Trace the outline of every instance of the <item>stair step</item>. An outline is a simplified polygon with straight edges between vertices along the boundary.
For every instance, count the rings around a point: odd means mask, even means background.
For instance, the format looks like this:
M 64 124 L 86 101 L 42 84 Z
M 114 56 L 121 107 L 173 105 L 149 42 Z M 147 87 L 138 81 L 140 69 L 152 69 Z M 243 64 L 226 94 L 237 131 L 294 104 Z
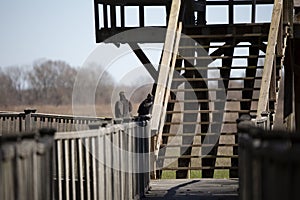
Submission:
M 258 99 L 226 99 L 222 100 L 224 99 L 218 99 L 214 100 L 208 99 L 198 100 L 194 99 L 196 100 L 169 100 L 169 103 L 197 103 L 195 102 L 200 103 L 204 103 L 215 102 L 213 103 L 218 102 L 247 102 L 258 101 Z M 231 110 L 227 110 L 229 111 L 224 111 L 227 112 L 231 112 Z
M 249 48 L 247 47 L 254 48 L 266 48 L 267 45 L 265 44 L 260 44 L 262 45 L 256 44 L 257 45 L 247 44 L 235 44 L 231 45 L 229 44 L 225 44 L 223 45 L 205 45 L 189 46 L 185 46 L 183 45 L 179 46 L 179 49 L 204 49 L 217 48 L 221 49 L 232 48 Z
M 224 66 L 201 66 L 187 67 L 177 66 L 176 65 L 175 70 L 179 71 L 177 70 L 214 70 L 229 69 L 233 70 L 240 69 L 263 69 L 264 66 L 234 66 L 230 67 Z M 276 66 L 277 69 L 281 69 L 281 66 L 279 65 Z
M 236 124 L 236 121 L 230 121 L 214 122 L 197 122 L 193 121 L 195 122 L 165 122 L 165 125 L 210 125 L 225 124 Z
M 194 136 L 192 137 L 199 136 L 221 136 L 219 135 L 226 136 L 233 136 L 237 135 L 237 133 L 227 132 L 222 132 L 220 133 L 163 133 L 163 136 L 167 137 L 188 136 L 186 137 L 190 136 Z
M 246 114 L 250 113 L 257 112 L 257 110 L 228 110 L 220 111 L 204 110 L 185 110 L 181 111 L 167 111 L 166 114 L 188 114 L 205 113 L 222 113 L 220 112 L 227 113 L 242 113 L 240 114 L 244 113 Z
M 188 82 L 197 81 L 218 81 L 229 80 L 233 81 L 238 80 L 260 80 L 263 78 L 261 77 L 237 77 L 223 78 L 219 77 L 221 78 L 173 78 L 173 81 L 181 81 L 179 82 L 186 81 L 190 81 Z
M 211 169 L 222 170 L 227 169 L 234 170 L 238 169 L 238 167 L 226 166 L 204 166 L 200 167 L 202 166 L 199 166 L 195 167 L 163 167 L 162 170 L 206 170 Z
M 238 158 L 238 155 L 215 155 L 217 156 L 213 155 L 206 155 L 200 156 L 202 155 L 198 156 L 200 155 L 193 156 L 195 155 L 182 155 L 178 156 L 158 156 L 159 159 L 171 159 L 186 158 L 204 158 L 202 157 L 209 158 Z
M 195 88 L 191 89 L 171 89 L 172 92 L 200 92 L 217 91 L 225 91 L 225 88 L 208 88 L 210 89 L 204 88 Z M 226 89 L 226 91 L 258 91 L 261 89 L 259 88 L 230 88 Z
M 180 59 L 189 60 L 193 59 L 200 60 L 204 59 L 206 60 L 211 59 L 209 60 L 222 59 L 250 59 L 265 58 L 265 55 L 249 55 L 233 56 L 217 56 L 203 55 L 199 55 L 197 56 L 181 56 L 176 59 Z
M 221 34 L 211 34 L 207 35 L 203 34 L 192 34 L 182 35 L 181 39 L 191 38 L 194 39 L 208 39 L 223 38 L 221 39 L 228 38 L 248 38 L 259 37 L 263 37 L 267 38 L 268 36 L 268 34 L 260 33 L 253 33 L 235 34 L 225 34 L 219 33 Z
M 183 32 L 184 34 L 189 35 L 209 35 L 234 34 L 238 35 L 249 34 L 267 34 L 269 33 L 270 23 L 244 23 L 242 24 L 235 24 L 229 25 L 215 24 L 205 25 L 193 26 L 185 25 Z
M 212 147 L 216 146 L 221 147 L 229 147 L 238 146 L 238 144 L 161 144 L 161 147 L 170 148 L 174 148 L 181 147 L 185 148 L 190 147 Z

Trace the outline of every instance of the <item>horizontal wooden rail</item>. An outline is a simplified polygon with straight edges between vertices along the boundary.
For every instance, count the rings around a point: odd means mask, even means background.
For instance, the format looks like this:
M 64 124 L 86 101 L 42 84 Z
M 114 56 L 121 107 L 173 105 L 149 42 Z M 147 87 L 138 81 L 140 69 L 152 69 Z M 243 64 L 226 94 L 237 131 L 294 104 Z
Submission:
M 112 118 L 104 117 L 75 116 L 71 115 L 62 115 L 52 114 L 38 113 L 34 113 L 34 110 L 26 110 L 20 113 L 12 112 L 0 112 L 0 135 L 4 135 L 19 132 L 23 132 L 36 131 L 41 128 L 53 128 L 60 132 L 82 130 L 88 130 L 90 124 L 94 123 L 98 123 L 99 125 L 103 124 L 103 125 L 112 123 Z

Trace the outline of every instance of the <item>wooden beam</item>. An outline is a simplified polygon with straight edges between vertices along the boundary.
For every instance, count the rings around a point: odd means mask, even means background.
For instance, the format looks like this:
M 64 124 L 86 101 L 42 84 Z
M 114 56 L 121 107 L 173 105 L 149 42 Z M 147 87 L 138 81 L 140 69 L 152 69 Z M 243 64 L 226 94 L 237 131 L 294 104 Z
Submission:
M 159 127 L 160 120 L 162 112 L 163 101 L 165 94 L 166 89 L 166 85 L 169 73 L 171 60 L 172 59 L 173 51 L 178 23 L 179 12 L 180 10 L 181 4 L 181 0 L 173 0 L 168 25 L 164 46 L 161 64 L 160 63 L 159 75 L 157 83 L 157 88 L 155 94 L 154 104 L 153 106 L 152 115 L 153 117 L 151 121 L 151 131 L 157 132 Z
M 135 54 L 139 59 L 144 66 L 145 68 L 149 73 L 155 82 L 156 79 L 157 80 L 158 73 L 155 68 L 152 64 L 151 62 L 142 50 L 137 43 L 128 43 L 130 47 L 133 51 Z
M 261 117 L 261 112 L 266 111 L 269 99 L 269 92 L 273 67 L 273 65 L 275 54 L 275 49 L 277 41 L 278 34 L 278 30 L 281 18 L 282 10 L 282 1 L 284 0 L 275 0 L 272 14 L 272 18 L 270 28 L 268 39 L 268 43 L 264 65 L 264 67 L 260 92 L 258 105 L 257 112 L 257 118 L 260 119 Z

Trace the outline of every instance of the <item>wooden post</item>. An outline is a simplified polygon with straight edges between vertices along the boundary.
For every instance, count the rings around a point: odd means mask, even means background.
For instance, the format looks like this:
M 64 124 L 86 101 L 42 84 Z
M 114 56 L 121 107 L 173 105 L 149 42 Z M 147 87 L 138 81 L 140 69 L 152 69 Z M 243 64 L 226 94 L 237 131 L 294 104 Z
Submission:
M 31 113 L 35 113 L 36 111 L 36 109 L 29 108 L 24 110 L 25 116 L 25 131 L 27 132 L 31 131 Z

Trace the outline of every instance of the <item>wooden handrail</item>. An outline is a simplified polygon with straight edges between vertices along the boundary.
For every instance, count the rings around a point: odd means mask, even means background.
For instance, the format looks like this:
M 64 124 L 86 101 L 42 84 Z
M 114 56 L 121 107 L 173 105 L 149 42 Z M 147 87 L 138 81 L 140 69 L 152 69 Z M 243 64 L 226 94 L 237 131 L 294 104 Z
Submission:
M 173 53 L 176 34 L 176 31 L 178 26 L 178 22 L 181 3 L 181 0 L 173 0 L 169 20 L 168 25 L 164 46 L 161 64 L 160 65 L 159 74 L 157 84 L 157 89 L 156 89 L 154 102 L 152 114 L 153 117 L 151 121 L 151 132 L 155 132 L 157 133 L 162 115 L 162 111 L 164 98 L 166 90 L 166 86 L 169 74 L 171 61 Z
M 261 86 L 258 104 L 257 113 L 257 118 L 260 119 L 261 117 L 261 113 L 265 111 L 266 111 L 269 99 L 269 92 L 273 67 L 274 60 L 275 54 L 275 48 L 277 43 L 278 33 L 279 26 L 282 14 L 283 0 L 275 0 L 273 9 L 271 22 L 269 34 L 268 39 L 268 43 L 267 47 L 263 73 Z
M 180 22 L 177 29 L 176 39 L 173 52 L 172 62 L 171 67 L 169 73 L 169 77 L 166 88 L 166 92 L 162 111 L 162 115 L 160 120 L 160 124 L 158 132 L 158 137 L 154 154 L 157 156 L 159 151 L 162 138 L 164 123 L 166 115 L 167 106 L 170 95 L 170 90 L 172 82 L 174 72 L 176 61 L 177 56 L 179 47 L 179 44 L 181 36 L 182 26 L 182 22 Z

